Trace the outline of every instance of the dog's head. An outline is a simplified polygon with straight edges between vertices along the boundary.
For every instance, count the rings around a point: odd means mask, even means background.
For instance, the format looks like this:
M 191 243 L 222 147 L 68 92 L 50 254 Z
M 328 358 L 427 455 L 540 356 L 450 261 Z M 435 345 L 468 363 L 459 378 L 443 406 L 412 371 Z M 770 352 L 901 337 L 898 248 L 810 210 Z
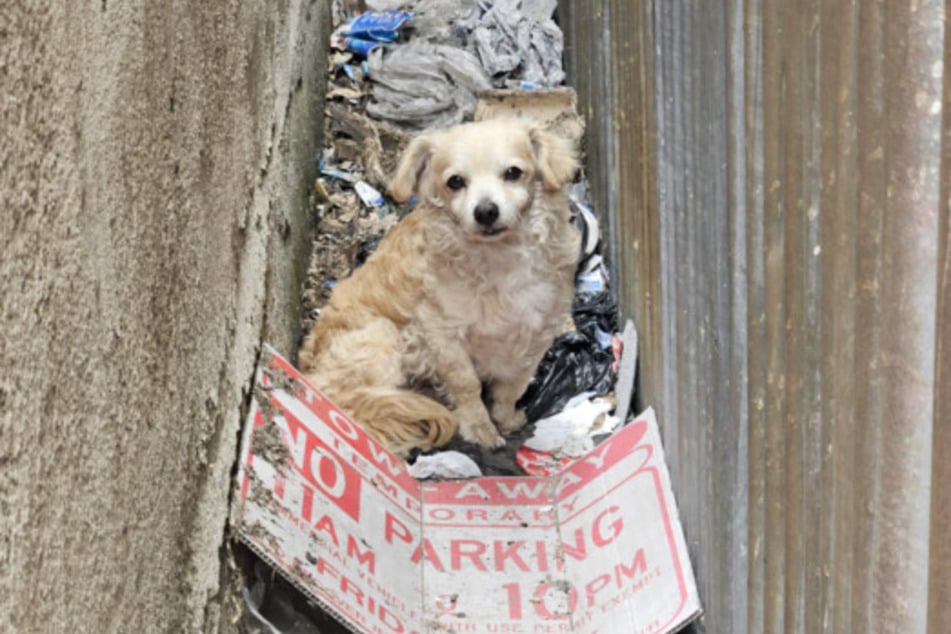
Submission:
M 415 138 L 406 150 L 391 184 L 391 192 L 397 201 L 406 201 L 415 193 L 421 201 L 449 212 L 469 237 L 479 240 L 490 240 L 505 234 L 517 225 L 539 191 L 557 192 L 573 178 L 578 168 L 575 151 L 569 142 L 531 122 L 512 118 L 491 120 L 460 125 L 424 134 Z

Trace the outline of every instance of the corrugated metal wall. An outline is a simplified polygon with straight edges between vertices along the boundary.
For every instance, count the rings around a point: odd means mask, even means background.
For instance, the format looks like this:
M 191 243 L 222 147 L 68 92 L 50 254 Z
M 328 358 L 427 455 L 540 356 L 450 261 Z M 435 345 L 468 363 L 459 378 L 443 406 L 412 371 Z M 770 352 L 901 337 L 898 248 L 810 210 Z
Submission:
M 948 3 L 939 1 L 729 0 L 722 2 L 576 0 L 563 2 L 560 11 L 568 39 L 568 62 L 589 126 L 586 148 L 597 205 L 609 221 L 622 310 L 637 318 L 642 335 L 641 399 L 658 407 L 681 509 L 707 612 L 698 630 L 718 633 L 801 632 L 951 632 L 951 536 L 951 471 L 943 450 L 951 449 L 951 260 L 951 159 Z

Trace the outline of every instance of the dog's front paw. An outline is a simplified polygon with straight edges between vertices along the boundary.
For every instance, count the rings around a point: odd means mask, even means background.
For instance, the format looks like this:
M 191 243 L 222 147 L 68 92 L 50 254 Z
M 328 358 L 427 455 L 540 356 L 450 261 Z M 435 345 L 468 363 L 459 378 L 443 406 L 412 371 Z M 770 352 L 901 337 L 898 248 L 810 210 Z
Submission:
M 526 415 L 524 411 L 510 407 L 506 408 L 497 407 L 493 407 L 492 416 L 493 420 L 497 423 L 499 430 L 504 434 L 510 434 L 516 432 L 524 427 L 527 421 Z
M 497 448 L 505 445 L 505 441 L 493 425 L 478 425 L 474 426 L 460 427 L 460 434 L 464 440 L 475 443 L 487 448 Z
M 486 410 L 480 403 L 478 407 L 462 408 L 457 409 L 455 413 L 459 426 L 459 433 L 464 440 L 475 443 L 488 448 L 496 448 L 504 445 L 505 441 L 493 424 Z

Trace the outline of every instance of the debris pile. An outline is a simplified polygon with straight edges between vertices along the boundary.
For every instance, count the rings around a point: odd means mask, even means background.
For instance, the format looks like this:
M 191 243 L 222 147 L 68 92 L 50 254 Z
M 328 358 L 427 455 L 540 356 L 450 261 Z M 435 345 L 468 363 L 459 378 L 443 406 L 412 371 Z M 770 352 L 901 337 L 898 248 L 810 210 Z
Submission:
M 335 29 L 332 36 L 324 136 L 327 146 L 318 156 L 320 175 L 315 185 L 317 218 L 313 254 L 304 287 L 305 320 L 301 331 L 309 331 L 336 283 L 362 264 L 388 229 L 410 210 L 393 202 L 386 194 L 387 181 L 408 141 L 420 130 L 495 116 L 501 112 L 529 113 L 567 137 L 580 142 L 584 125 L 576 112 L 574 91 L 559 87 L 564 81 L 562 32 L 553 18 L 557 0 L 367 0 L 361 13 L 347 1 L 334 2 Z M 572 453 L 552 446 L 553 431 L 544 432 L 544 451 L 536 439 L 516 459 L 519 448 L 539 431 L 531 422 L 560 420 L 577 409 L 578 398 L 603 410 L 611 401 L 621 349 L 616 310 L 601 252 L 599 224 L 587 201 L 586 181 L 573 184 L 570 197 L 583 242 L 573 312 L 573 328 L 556 338 L 521 401 L 531 425 L 509 439 L 506 449 L 491 451 L 457 439 L 446 449 L 469 456 L 482 471 L 452 454 L 447 458 L 428 458 L 415 470 L 429 477 L 523 474 L 528 463 L 549 460 L 537 453 L 546 452 L 556 459 Z M 607 431 L 602 417 L 588 426 Z M 577 439 L 565 437 L 565 444 L 578 443 Z
M 585 127 L 576 110 L 574 91 L 563 87 L 563 35 L 554 18 L 557 0 L 334 0 L 323 138 L 326 145 L 315 157 L 320 171 L 314 186 L 315 229 L 311 259 L 303 286 L 304 317 L 300 335 L 309 332 L 336 285 L 367 259 L 386 232 L 411 210 L 394 202 L 387 194 L 388 179 L 410 138 L 421 130 L 508 113 L 528 113 L 562 135 L 580 143 Z M 498 450 L 491 450 L 457 439 L 442 451 L 416 457 L 410 468 L 414 477 L 452 479 L 494 475 L 545 475 L 589 449 L 627 421 L 636 360 L 636 337 L 625 332 L 624 362 L 615 306 L 602 256 L 599 222 L 587 202 L 586 183 L 583 179 L 571 186 L 570 197 L 583 245 L 577 272 L 572 326 L 554 341 L 521 401 L 530 423 Z M 244 593 L 248 631 L 310 633 L 345 631 L 260 562 L 248 571 L 249 586 Z

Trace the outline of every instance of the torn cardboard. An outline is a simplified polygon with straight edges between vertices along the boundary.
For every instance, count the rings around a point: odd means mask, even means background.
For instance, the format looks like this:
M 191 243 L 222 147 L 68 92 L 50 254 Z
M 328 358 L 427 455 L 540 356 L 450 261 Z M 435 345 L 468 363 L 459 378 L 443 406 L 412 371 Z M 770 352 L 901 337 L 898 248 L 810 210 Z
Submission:
M 701 609 L 652 409 L 647 411 L 592 451 L 551 477 L 480 478 L 448 482 L 419 482 L 409 475 L 406 464 L 376 442 L 301 377 L 287 361 L 268 348 L 263 353 L 242 445 L 237 499 L 232 521 L 239 538 L 353 631 L 363 634 L 399 633 L 498 632 L 605 634 L 655 634 L 675 631 L 699 614 Z M 278 441 L 286 451 L 274 451 Z
M 577 114 L 577 94 L 571 87 L 556 87 L 528 90 L 506 89 L 485 90 L 479 93 L 475 109 L 474 120 L 478 121 L 506 116 L 527 117 L 540 121 L 549 129 L 576 144 L 580 144 L 584 131 L 584 120 Z

